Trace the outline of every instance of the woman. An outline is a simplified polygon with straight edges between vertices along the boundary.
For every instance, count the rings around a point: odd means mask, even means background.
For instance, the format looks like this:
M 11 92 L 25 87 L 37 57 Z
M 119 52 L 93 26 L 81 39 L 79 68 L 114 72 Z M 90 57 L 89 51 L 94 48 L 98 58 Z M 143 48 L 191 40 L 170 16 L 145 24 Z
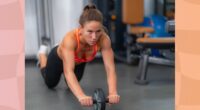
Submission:
M 47 86 L 51 88 L 55 87 L 58 83 L 60 79 L 62 73 L 64 73 L 65 78 L 68 85 L 70 89 L 79 101 L 83 106 L 90 106 L 93 104 L 92 97 L 85 94 L 80 86 L 79 82 L 82 77 L 86 63 L 94 59 L 97 52 L 100 51 L 102 54 L 103 59 L 106 70 L 107 76 L 108 87 L 109 91 L 108 90 L 109 96 L 108 94 L 109 103 L 113 104 L 118 103 L 120 98 L 117 92 L 117 81 L 115 68 L 113 52 L 111 46 L 111 42 L 102 25 L 103 19 L 101 12 L 97 10 L 95 6 L 91 4 L 86 6 L 85 7 L 82 14 L 79 19 L 80 27 L 69 32 L 65 36 L 60 44 L 52 49 L 47 58 L 46 53 L 47 55 L 47 47 L 43 45 L 40 47 L 39 54 L 39 60 L 41 72 Z

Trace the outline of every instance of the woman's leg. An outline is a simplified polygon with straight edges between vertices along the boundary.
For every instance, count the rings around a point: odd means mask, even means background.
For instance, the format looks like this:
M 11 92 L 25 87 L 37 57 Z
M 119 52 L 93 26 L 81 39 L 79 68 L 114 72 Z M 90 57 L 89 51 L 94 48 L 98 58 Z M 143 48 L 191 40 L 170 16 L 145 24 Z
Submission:
M 45 83 L 46 84 L 48 88 L 54 88 L 59 82 L 61 75 L 63 71 L 63 67 L 62 60 L 58 57 L 57 53 L 56 49 L 57 51 L 57 47 L 58 46 L 54 47 L 51 51 L 48 56 L 48 59 L 46 55 L 45 57 L 45 54 L 40 54 L 40 67 L 42 75 L 44 79 Z
M 47 60 L 48 48 L 46 45 L 41 45 L 39 50 L 38 53 L 37 58 L 38 56 L 38 63 L 37 63 L 40 69 L 45 68 L 47 63 Z
M 42 42 L 42 46 L 41 44 L 38 54 L 37 58 L 38 56 L 38 63 L 37 63 L 40 69 L 44 68 L 45 66 L 46 68 L 47 61 L 48 49 L 50 42 L 50 38 L 44 36 L 41 38 Z
M 82 63 L 80 64 L 75 66 L 75 71 L 74 71 L 78 81 L 80 82 L 81 78 L 82 79 L 85 67 L 86 63 Z
M 45 54 L 39 54 L 39 68 L 41 69 L 46 67 L 47 61 L 47 55 Z

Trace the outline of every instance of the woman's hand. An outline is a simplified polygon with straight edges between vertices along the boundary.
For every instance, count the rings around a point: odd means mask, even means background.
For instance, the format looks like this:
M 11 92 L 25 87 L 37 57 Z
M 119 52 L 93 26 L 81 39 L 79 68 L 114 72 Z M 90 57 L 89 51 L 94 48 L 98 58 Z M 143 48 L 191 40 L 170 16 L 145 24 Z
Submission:
M 119 103 L 120 99 L 120 96 L 117 94 L 110 94 L 108 97 L 110 105 L 111 104 L 115 104 Z
M 84 106 L 88 107 L 93 105 L 93 100 L 91 96 L 85 96 L 87 95 L 83 96 L 79 98 L 79 102 L 80 102 L 82 106 Z

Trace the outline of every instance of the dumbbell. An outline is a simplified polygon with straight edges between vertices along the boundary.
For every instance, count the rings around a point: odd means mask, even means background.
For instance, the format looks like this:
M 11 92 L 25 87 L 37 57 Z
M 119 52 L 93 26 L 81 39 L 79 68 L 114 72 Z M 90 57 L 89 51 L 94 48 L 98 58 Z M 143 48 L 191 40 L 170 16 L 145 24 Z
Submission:
M 106 103 L 109 103 L 109 100 L 106 98 L 104 93 L 102 89 L 100 88 L 96 88 L 98 89 L 95 89 L 93 96 L 93 102 L 94 110 L 105 110 L 106 108 Z

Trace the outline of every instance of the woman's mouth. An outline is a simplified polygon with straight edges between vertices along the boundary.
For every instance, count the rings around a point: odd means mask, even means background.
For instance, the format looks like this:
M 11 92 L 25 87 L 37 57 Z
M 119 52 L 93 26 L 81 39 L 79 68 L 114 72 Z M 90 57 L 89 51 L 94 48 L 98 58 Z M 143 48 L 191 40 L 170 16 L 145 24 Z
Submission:
M 95 41 L 93 41 L 89 44 L 93 45 L 97 42 Z

